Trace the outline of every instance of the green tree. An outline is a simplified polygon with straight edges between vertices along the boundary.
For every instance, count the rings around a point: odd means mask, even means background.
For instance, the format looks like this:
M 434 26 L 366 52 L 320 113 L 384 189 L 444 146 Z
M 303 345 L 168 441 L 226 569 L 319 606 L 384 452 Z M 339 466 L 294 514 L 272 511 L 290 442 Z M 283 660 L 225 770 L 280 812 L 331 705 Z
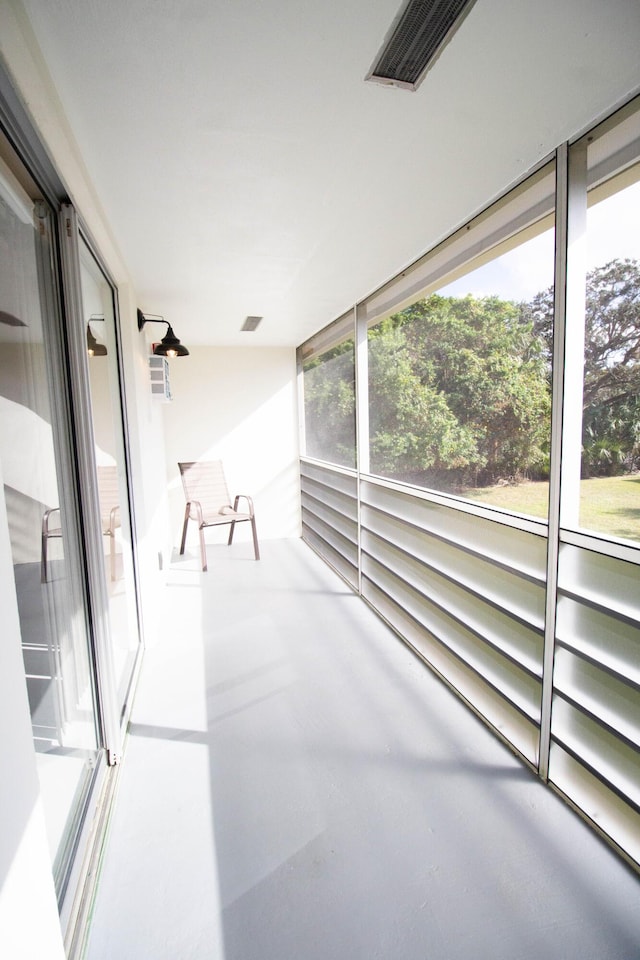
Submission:
M 495 298 L 430 296 L 380 323 L 369 331 L 370 450 L 373 471 L 440 489 L 455 489 L 521 477 L 536 479 L 546 476 L 549 444 L 551 365 L 553 341 L 553 287 L 539 293 L 530 303 L 520 304 Z M 633 471 L 640 467 L 640 265 L 634 260 L 615 260 L 589 273 L 587 280 L 584 374 L 583 476 Z M 351 339 L 304 365 L 307 451 L 313 456 L 352 467 L 355 462 L 354 346 Z
M 354 346 L 352 340 L 348 340 L 303 365 L 306 451 L 309 456 L 350 467 L 355 467 L 355 389 Z
M 630 259 L 617 259 L 588 272 L 586 285 L 582 444 L 583 448 L 582 476 L 607 475 L 637 470 L 640 465 L 640 263 Z M 530 306 L 535 330 L 545 343 L 545 354 L 550 362 L 552 350 L 553 312 L 553 289 L 537 294 Z
M 431 383 L 421 378 L 416 371 L 415 355 L 410 348 L 406 332 L 393 319 L 384 321 L 372 330 L 369 337 L 369 405 L 371 466 L 374 472 L 405 479 L 412 479 L 428 470 L 439 471 L 452 465 L 458 468 L 480 461 L 472 432 L 459 423 L 447 404 L 446 400 Z
M 383 471 L 442 488 L 495 482 L 498 478 L 542 474 L 548 451 L 550 405 L 543 345 L 533 330 L 533 321 L 519 305 L 494 298 L 445 298 L 435 295 L 418 302 L 378 326 L 370 339 L 370 393 L 372 409 L 372 450 L 387 452 Z

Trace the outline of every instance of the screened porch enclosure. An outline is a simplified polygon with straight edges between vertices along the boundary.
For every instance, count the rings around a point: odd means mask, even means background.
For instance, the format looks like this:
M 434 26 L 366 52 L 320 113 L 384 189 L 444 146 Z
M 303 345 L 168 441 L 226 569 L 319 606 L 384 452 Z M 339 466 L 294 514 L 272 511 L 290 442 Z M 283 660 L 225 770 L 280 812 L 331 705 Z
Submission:
M 529 765 L 637 867 L 640 863 L 640 244 L 632 225 L 640 214 L 640 115 L 636 101 L 574 142 L 564 144 L 520 185 L 297 350 L 304 440 L 301 462 L 303 537 L 478 715 Z

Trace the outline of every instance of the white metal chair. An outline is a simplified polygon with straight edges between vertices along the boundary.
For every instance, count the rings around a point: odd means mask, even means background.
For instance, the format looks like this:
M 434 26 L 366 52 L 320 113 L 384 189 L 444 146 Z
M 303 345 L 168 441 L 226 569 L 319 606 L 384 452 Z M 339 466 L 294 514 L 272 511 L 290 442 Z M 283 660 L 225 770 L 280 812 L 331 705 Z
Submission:
M 204 531 L 206 527 L 230 524 L 228 544 L 232 543 L 236 522 L 251 522 L 254 549 L 256 561 L 260 558 L 253 502 L 251 497 L 241 494 L 236 495 L 232 506 L 221 461 L 178 462 L 186 499 L 186 503 L 180 550 L 180 555 L 184 554 L 187 530 L 189 520 L 194 520 L 198 527 L 202 567 L 203 572 L 207 570 L 207 564 Z M 243 512 L 237 510 L 241 499 L 247 502 L 247 510 Z
M 98 490 L 102 530 L 104 536 L 109 536 L 110 560 L 110 574 L 112 582 L 116 580 L 116 530 L 120 525 L 119 486 L 117 467 L 113 466 L 97 466 Z
M 110 574 L 112 582 L 116 580 L 116 542 L 115 537 L 116 529 L 120 526 L 117 466 L 97 466 L 97 474 L 102 535 L 109 536 L 110 562 Z M 60 522 L 60 507 L 55 507 L 46 510 L 43 516 L 41 540 L 41 581 L 46 583 L 48 576 L 48 541 L 52 538 L 62 538 L 62 530 Z

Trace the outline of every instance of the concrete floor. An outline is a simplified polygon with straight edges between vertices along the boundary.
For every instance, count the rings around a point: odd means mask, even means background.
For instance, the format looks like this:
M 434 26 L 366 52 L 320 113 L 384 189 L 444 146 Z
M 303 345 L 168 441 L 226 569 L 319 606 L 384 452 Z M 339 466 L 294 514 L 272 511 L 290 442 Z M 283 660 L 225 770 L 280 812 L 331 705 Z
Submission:
M 92 924 L 86 960 L 486 960 L 638 960 L 640 956 L 640 880 L 566 805 L 532 775 L 300 540 L 263 543 L 263 560 L 254 562 L 249 544 L 209 547 L 209 573 L 200 574 L 195 558 L 171 565 L 164 635 L 146 654 Z

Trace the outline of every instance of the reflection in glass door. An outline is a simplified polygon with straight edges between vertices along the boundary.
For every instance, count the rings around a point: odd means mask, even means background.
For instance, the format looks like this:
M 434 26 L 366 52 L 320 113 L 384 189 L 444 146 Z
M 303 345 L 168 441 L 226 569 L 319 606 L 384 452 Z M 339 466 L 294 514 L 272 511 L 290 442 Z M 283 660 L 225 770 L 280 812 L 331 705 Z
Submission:
M 131 530 L 114 305 L 114 292 L 85 242 L 81 241 L 79 249 L 82 302 L 82 323 L 86 330 L 90 398 L 98 493 L 103 539 L 104 568 L 103 573 L 108 601 L 109 651 L 114 677 L 119 720 L 124 716 L 131 687 L 139 644 Z
M 101 755 L 89 633 L 69 427 L 70 417 L 62 371 L 62 347 L 54 289 L 51 220 L 43 202 L 35 205 L 3 164 L 0 170 L 0 457 L 20 620 L 23 656 L 37 762 L 53 868 L 59 899 L 63 898 L 78 835 Z

